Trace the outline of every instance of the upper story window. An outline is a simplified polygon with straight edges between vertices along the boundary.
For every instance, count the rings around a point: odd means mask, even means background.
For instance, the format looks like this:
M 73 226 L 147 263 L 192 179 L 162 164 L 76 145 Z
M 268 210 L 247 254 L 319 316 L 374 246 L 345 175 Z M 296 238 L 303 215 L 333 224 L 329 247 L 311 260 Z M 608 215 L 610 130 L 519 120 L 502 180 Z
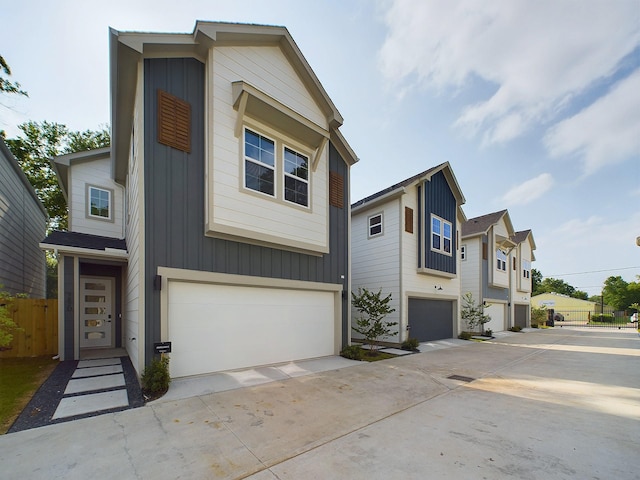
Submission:
M 245 128 L 244 142 L 245 174 L 245 187 L 268 195 L 275 196 L 275 142 L 267 137 Z
M 462 261 L 466 260 L 466 244 L 462 244 L 460 248 L 460 257 Z
M 449 222 L 432 214 L 431 221 L 431 250 L 450 255 L 452 254 L 452 224 Z
M 309 156 L 285 144 L 291 142 L 274 135 L 269 137 L 252 129 L 244 128 L 244 187 L 270 196 L 278 200 L 292 203 L 308 208 L 310 204 Z
M 285 146 L 284 151 L 284 196 L 285 200 L 304 206 L 308 206 L 309 187 L 308 182 L 308 157 Z
M 372 237 L 383 234 L 383 217 L 382 213 L 380 213 L 375 215 L 368 217 L 368 225 L 369 237 Z
M 496 266 L 498 270 L 507 272 L 506 271 L 506 263 L 507 257 L 505 252 L 500 249 L 499 248 L 496 252 L 497 264 Z
M 106 220 L 112 220 L 112 190 L 104 189 L 92 186 L 88 186 L 88 211 L 87 213 L 88 217 Z
M 527 260 L 522 260 L 522 264 L 523 278 L 529 279 L 530 278 L 531 270 L 531 262 Z

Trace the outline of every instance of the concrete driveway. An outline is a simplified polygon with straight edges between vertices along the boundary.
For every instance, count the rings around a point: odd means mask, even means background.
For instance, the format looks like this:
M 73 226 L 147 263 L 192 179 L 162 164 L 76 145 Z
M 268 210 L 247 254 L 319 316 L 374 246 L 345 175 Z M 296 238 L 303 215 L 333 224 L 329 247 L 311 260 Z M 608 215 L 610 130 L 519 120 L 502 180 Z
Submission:
M 485 479 L 640 479 L 640 338 L 635 330 L 553 329 L 508 335 L 496 340 L 434 351 L 269 383 L 258 386 L 157 403 L 141 408 L 0 436 L 1 477 L 9 479 L 164 478 L 250 478 L 254 480 L 293 479 L 413 479 L 436 478 Z M 451 374 L 473 380 L 450 379 Z

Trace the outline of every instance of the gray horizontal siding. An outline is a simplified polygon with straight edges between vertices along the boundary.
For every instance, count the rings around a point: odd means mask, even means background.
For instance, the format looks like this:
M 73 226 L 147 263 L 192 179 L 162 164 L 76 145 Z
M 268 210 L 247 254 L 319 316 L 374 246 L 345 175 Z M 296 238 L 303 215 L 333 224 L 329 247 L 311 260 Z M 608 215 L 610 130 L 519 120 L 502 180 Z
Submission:
M 160 292 L 153 290 L 153 279 L 159 266 L 233 274 L 330 283 L 343 283 L 341 275 L 348 279 L 348 208 L 330 207 L 330 255 L 316 256 L 204 236 L 205 204 L 204 175 L 205 162 L 204 155 L 205 136 L 204 67 L 197 59 L 173 59 L 146 59 L 144 68 L 145 80 L 145 226 L 146 318 L 146 345 L 151 346 L 160 339 Z M 157 143 L 157 92 L 159 88 L 191 104 L 191 153 L 186 153 Z M 344 198 L 348 199 L 349 169 L 331 144 L 329 150 L 329 169 L 344 176 Z M 346 333 L 347 306 L 343 310 L 343 338 L 347 338 Z M 153 348 L 147 348 L 146 363 L 150 361 Z
M 34 298 L 44 298 L 46 293 L 45 255 L 38 246 L 45 236 L 46 226 L 46 214 L 19 168 L 17 162 L 0 140 L 0 282 L 4 290 L 12 294 L 25 293 Z

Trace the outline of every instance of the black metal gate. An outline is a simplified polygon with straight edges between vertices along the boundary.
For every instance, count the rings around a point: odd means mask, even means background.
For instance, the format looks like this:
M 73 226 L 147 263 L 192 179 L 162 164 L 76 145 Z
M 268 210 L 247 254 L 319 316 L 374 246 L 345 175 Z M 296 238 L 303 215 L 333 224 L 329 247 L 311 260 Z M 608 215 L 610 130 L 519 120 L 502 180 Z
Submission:
M 622 311 L 602 314 L 598 312 L 586 311 L 576 311 L 558 310 L 548 309 L 548 319 L 547 323 L 556 327 L 578 327 L 601 328 L 624 329 L 637 329 L 638 325 L 637 316 L 629 315 Z

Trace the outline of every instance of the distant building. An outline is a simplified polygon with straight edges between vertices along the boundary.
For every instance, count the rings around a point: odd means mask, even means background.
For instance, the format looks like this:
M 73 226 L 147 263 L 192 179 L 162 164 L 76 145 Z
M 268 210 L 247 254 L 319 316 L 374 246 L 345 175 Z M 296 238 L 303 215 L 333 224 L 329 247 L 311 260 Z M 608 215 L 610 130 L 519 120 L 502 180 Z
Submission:
M 545 307 L 548 309 L 553 309 L 555 313 L 563 315 L 565 321 L 588 321 L 590 315 L 602 313 L 602 305 L 596 302 L 574 298 L 563 294 L 553 293 L 545 293 L 536 295 L 531 298 L 531 306 L 535 308 Z M 604 313 L 613 314 L 614 309 L 608 305 L 604 305 Z

